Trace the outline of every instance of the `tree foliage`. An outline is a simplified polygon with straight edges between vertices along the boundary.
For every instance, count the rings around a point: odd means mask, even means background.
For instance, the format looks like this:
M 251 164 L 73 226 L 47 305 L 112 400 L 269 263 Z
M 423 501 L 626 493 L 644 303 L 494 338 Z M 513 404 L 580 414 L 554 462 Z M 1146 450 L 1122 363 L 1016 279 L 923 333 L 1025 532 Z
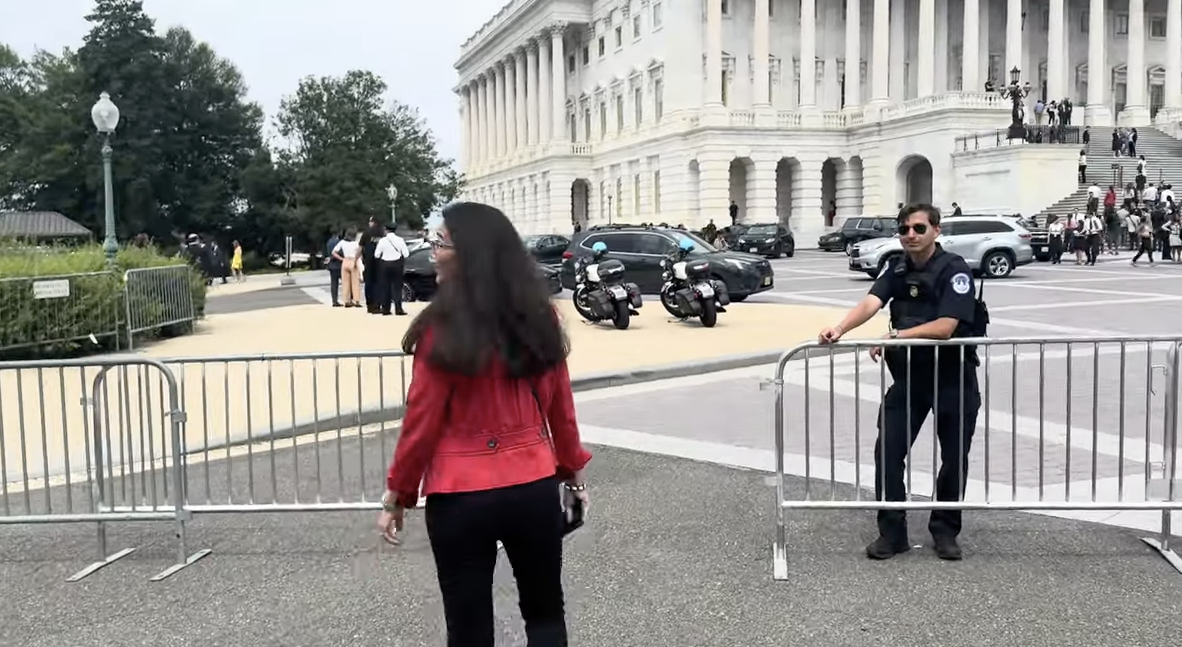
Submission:
M 102 235 L 104 199 L 100 150 L 104 141 L 90 121 L 90 108 L 104 90 L 120 108 L 121 122 L 112 138 L 114 198 L 120 240 L 145 232 L 161 243 L 189 233 L 239 239 L 251 250 L 264 253 L 281 251 L 286 234 L 317 250 L 326 233 L 390 212 L 385 188 L 392 183 L 399 188 L 398 218 L 414 226 L 441 204 L 454 199 L 460 183 L 450 161 L 439 158 L 433 138 L 413 108 L 386 99 L 387 85 L 371 72 L 351 71 L 341 77 L 306 78 L 283 103 L 275 124 L 280 139 L 273 147 L 265 144 L 263 109 L 248 100 L 246 82 L 235 66 L 182 27 L 159 33 L 139 0 L 96 0 L 88 20 L 92 26 L 79 48 L 56 53 L 40 51 L 25 61 L 0 42 L 0 209 L 59 211 Z

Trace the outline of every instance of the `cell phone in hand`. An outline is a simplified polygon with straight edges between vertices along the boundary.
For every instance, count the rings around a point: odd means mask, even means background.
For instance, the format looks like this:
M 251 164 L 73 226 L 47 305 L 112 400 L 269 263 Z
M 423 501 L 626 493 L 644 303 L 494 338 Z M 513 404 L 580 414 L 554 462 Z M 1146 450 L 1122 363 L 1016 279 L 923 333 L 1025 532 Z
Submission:
M 583 526 L 585 521 L 585 510 L 583 502 L 580 498 L 568 493 L 564 507 L 564 525 L 563 534 L 566 535 Z

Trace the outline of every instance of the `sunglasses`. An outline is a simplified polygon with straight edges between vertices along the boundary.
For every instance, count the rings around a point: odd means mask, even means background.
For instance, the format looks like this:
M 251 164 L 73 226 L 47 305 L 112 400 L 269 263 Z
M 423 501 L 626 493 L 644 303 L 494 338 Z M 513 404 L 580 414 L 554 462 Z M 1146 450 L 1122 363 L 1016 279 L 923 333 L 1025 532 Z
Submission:
M 918 236 L 927 233 L 929 226 L 925 224 L 916 224 L 914 225 L 900 224 L 897 230 L 899 234 L 903 236 L 907 235 L 913 230 Z

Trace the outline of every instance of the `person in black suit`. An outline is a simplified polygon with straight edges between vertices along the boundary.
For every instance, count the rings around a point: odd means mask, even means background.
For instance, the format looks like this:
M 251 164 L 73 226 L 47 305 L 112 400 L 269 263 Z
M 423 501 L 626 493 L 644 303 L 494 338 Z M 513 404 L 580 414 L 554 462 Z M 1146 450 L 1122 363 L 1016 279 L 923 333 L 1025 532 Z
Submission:
M 378 242 L 385 234 L 384 228 L 378 224 L 374 217 L 370 217 L 367 230 L 362 236 L 360 242 L 362 250 L 362 259 L 364 266 L 364 294 L 367 311 L 371 314 L 380 314 L 381 310 L 380 297 L 378 290 L 378 286 L 380 279 L 380 269 L 375 256 L 376 247 Z
M 395 225 L 390 225 L 384 228 L 385 235 L 376 244 L 375 256 L 380 273 L 378 281 L 377 295 L 381 313 L 385 315 L 406 315 L 402 302 L 402 292 L 406 259 L 410 254 L 404 241 L 395 234 Z M 390 313 L 393 302 L 394 312 Z

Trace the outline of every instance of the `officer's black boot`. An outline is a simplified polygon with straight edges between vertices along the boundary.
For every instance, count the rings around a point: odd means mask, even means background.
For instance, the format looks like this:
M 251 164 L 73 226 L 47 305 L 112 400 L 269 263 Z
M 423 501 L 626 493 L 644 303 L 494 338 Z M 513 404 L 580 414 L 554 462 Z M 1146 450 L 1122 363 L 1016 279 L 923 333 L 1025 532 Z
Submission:
M 879 560 L 884 560 L 908 551 L 911 547 L 907 535 L 905 512 L 895 510 L 884 510 L 878 512 L 878 523 L 880 536 L 866 547 L 866 553 L 869 558 Z
M 945 535 L 942 536 L 934 536 L 934 547 L 937 555 L 941 560 L 957 561 L 963 559 L 963 554 L 955 536 Z

